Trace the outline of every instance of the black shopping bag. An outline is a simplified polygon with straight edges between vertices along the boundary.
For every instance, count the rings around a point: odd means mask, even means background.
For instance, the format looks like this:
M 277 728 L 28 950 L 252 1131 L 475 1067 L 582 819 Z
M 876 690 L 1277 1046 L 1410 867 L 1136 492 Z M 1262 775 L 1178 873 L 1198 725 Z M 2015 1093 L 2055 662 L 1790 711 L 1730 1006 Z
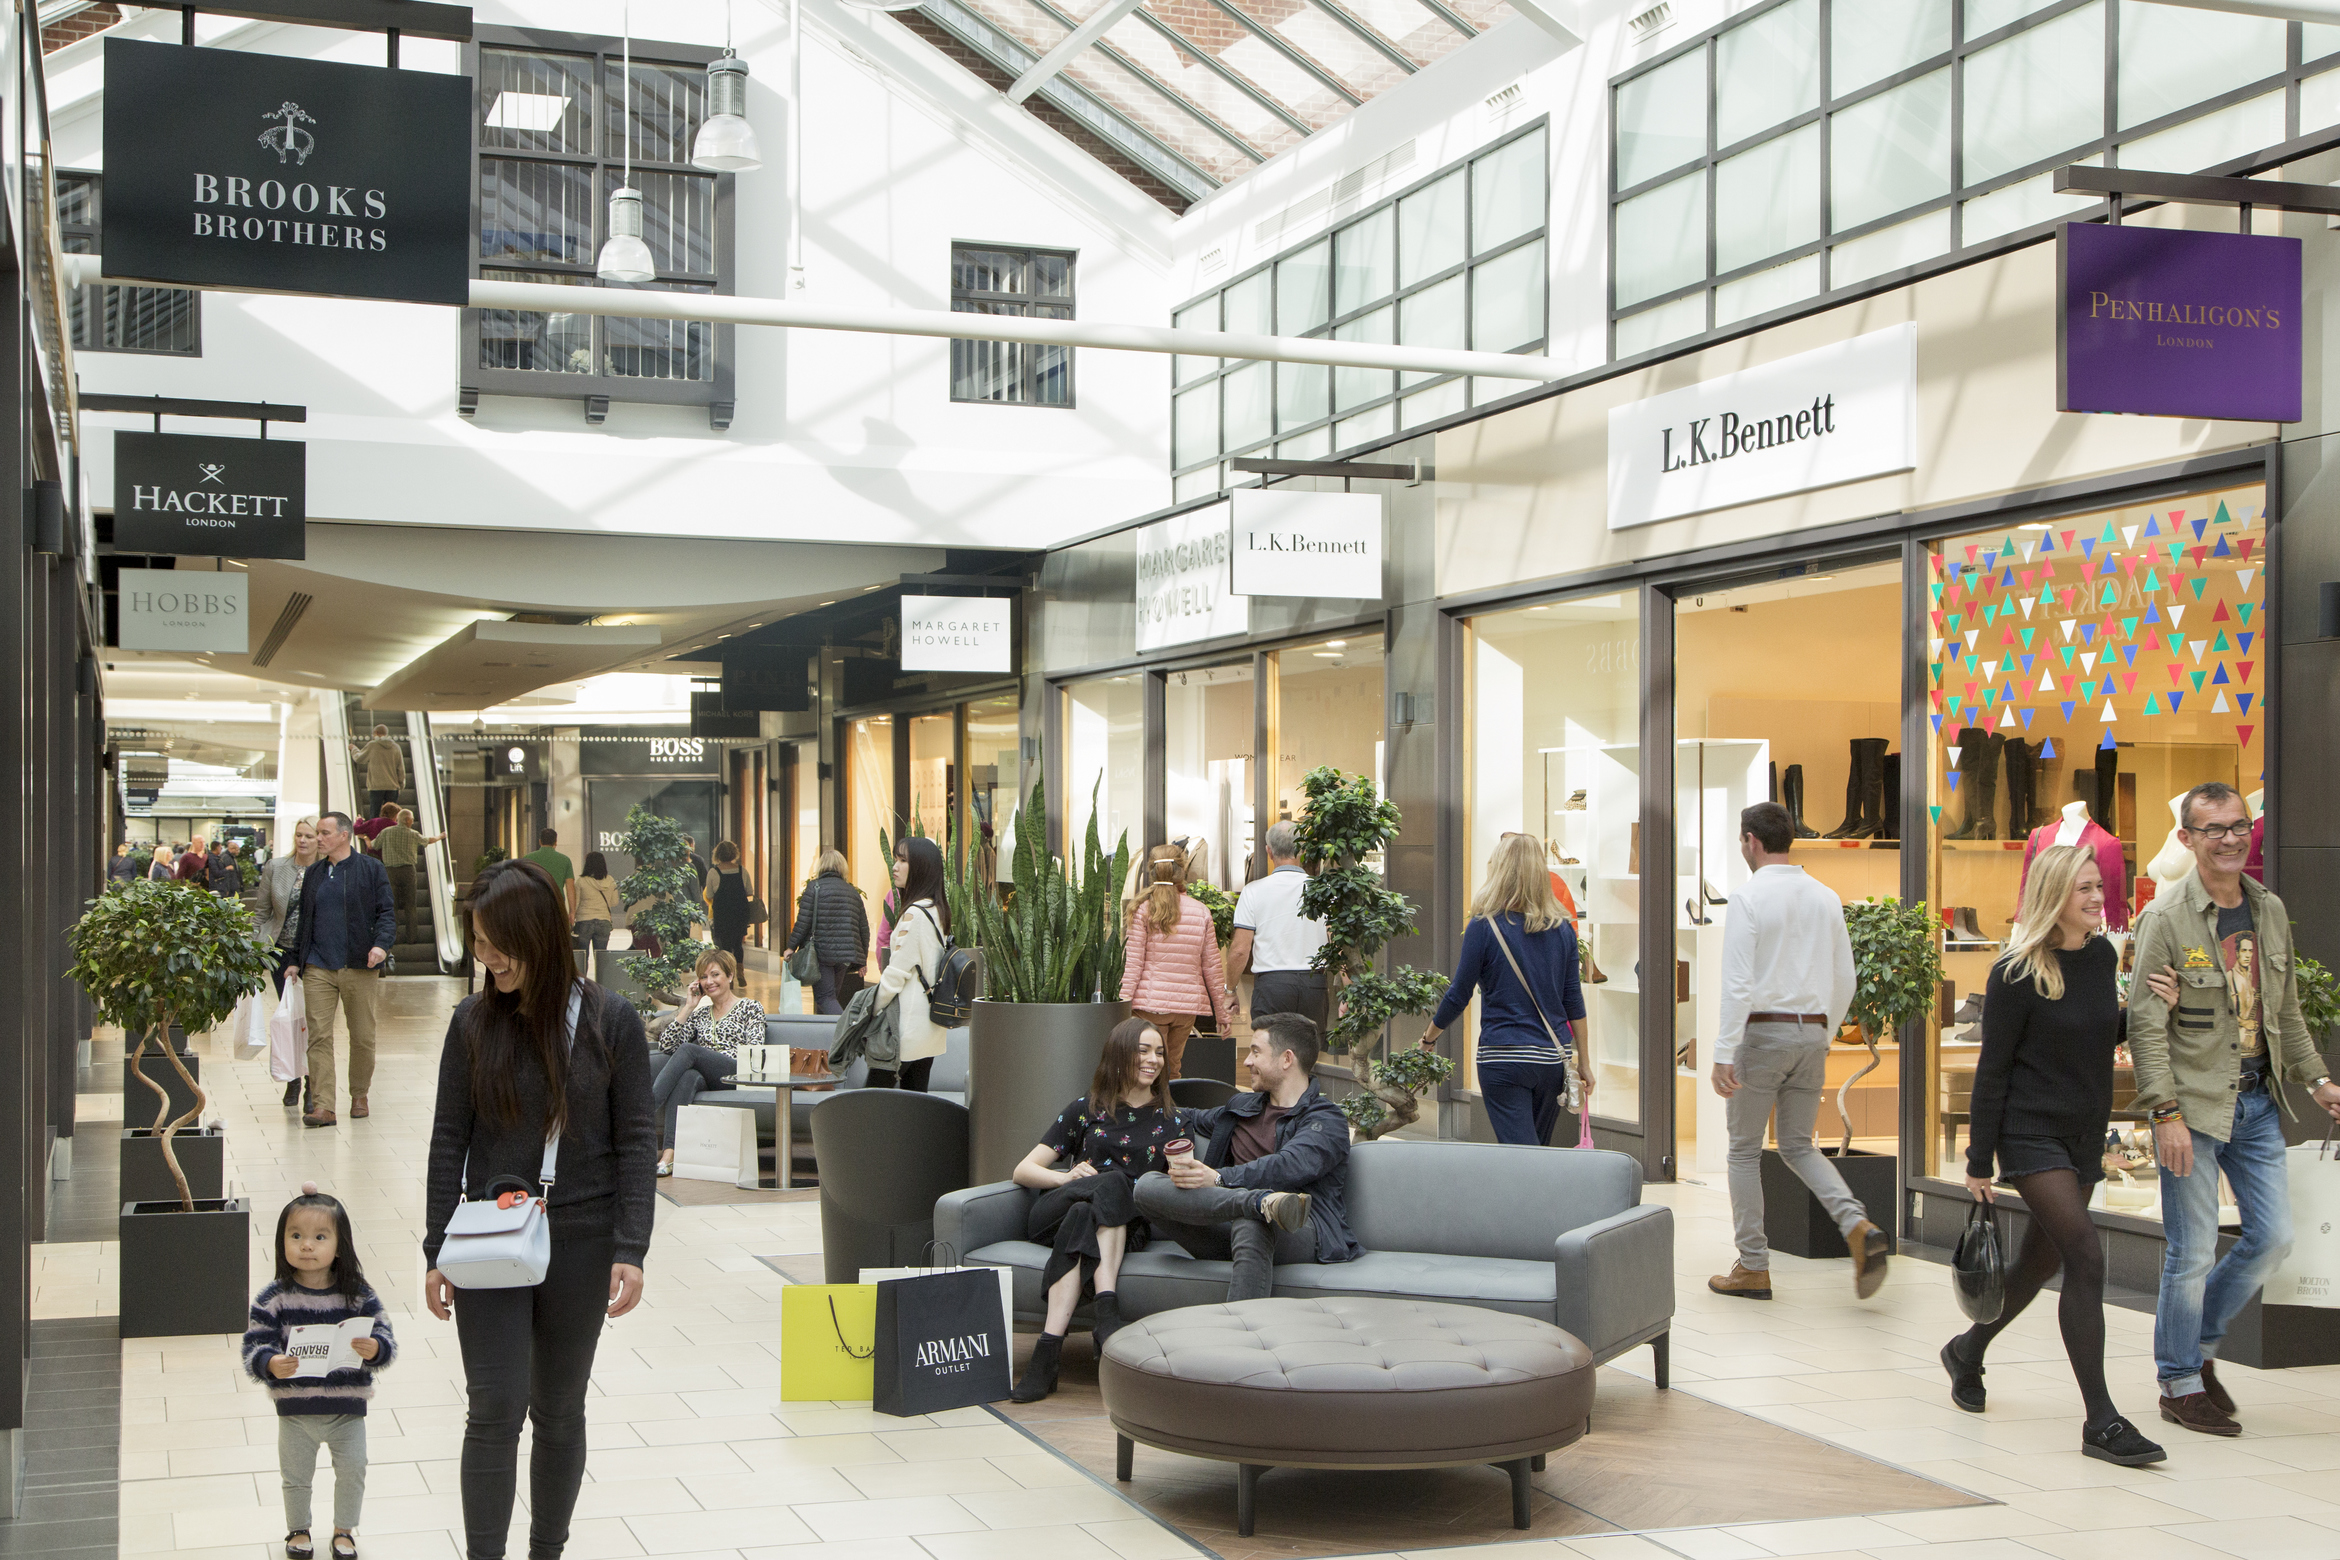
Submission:
M 879 1412 L 908 1417 L 1005 1399 L 1011 1390 L 1010 1339 L 996 1275 L 988 1269 L 965 1269 L 917 1277 L 885 1280 L 877 1284 L 873 1407 Z
M 2003 1241 L 1992 1205 L 1978 1200 L 1970 1210 L 1966 1226 L 1954 1250 L 1952 1268 L 1955 1295 L 1962 1311 L 1971 1321 L 1984 1326 L 1998 1321 L 2005 1307 L 2007 1275 Z

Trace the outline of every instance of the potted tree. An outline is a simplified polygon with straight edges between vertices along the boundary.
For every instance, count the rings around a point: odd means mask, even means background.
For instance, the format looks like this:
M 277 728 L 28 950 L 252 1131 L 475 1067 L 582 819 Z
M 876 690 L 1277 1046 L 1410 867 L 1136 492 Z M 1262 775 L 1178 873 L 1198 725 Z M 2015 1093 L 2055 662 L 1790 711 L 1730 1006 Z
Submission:
M 162 1051 L 186 1092 L 177 1100 L 141 1068 L 149 1042 L 175 1025 L 198 1033 L 222 1021 L 266 982 L 275 958 L 243 903 L 174 881 L 136 880 L 95 900 L 68 933 L 72 978 L 86 991 L 102 1020 L 142 1036 L 129 1069 L 158 1099 L 150 1142 L 176 1196 L 125 1201 L 120 1218 L 120 1333 L 126 1337 L 241 1331 L 248 1309 L 249 1200 L 224 1196 L 217 1180 L 199 1197 L 178 1157 L 179 1132 L 198 1121 L 209 1100 L 187 1062 L 165 1039 Z M 133 1165 L 124 1164 L 125 1193 L 133 1185 Z
M 1943 976 L 1939 921 L 1927 905 L 1873 897 L 1843 907 L 1855 966 L 1855 992 L 1846 1022 L 1857 1025 L 1869 1059 L 1837 1089 L 1836 1106 L 1843 1133 L 1837 1146 L 1822 1151 L 1833 1159 L 1853 1195 L 1872 1210 L 1893 1208 L 1900 1184 L 1897 1154 L 1854 1149 L 1849 1099 L 1854 1085 L 1880 1065 L 1879 1040 L 1936 1014 Z M 1765 1196 L 1767 1240 L 1773 1248 L 1802 1257 L 1823 1258 L 1848 1255 L 1848 1248 L 1831 1218 L 1774 1149 L 1765 1149 L 1760 1171 Z M 1877 1221 L 1892 1237 L 1892 1219 Z
M 636 805 L 629 810 L 619 849 L 633 856 L 636 865 L 619 887 L 621 903 L 640 906 L 629 919 L 639 949 L 646 933 L 658 943 L 657 951 L 614 955 L 632 975 L 635 987 L 628 994 L 646 1022 L 655 1016 L 657 1003 L 679 1004 L 681 990 L 690 982 L 697 959 L 710 946 L 690 936 L 692 925 L 703 920 L 702 885 L 694 871 L 681 824 Z
M 1067 1102 L 1087 1090 L 1106 1036 L 1131 1010 L 1119 997 L 1125 951 L 1120 890 L 1131 864 L 1126 835 L 1106 854 L 1092 813 L 1077 874 L 1067 861 L 1047 854 L 1039 827 L 1017 829 L 1008 891 L 1002 896 L 988 880 L 966 881 L 963 867 L 947 853 L 955 941 L 981 951 L 984 993 L 971 1012 L 968 1090 L 971 1172 L 977 1184 L 1005 1179 Z M 1034 781 L 1022 817 L 1035 823 L 1045 817 L 1045 780 Z
M 1314 875 L 1302 893 L 1301 913 L 1326 925 L 1327 939 L 1313 965 L 1327 974 L 1334 1010 L 1325 1041 L 1328 1054 L 1347 1055 L 1358 1090 L 1339 1102 L 1359 1140 L 1371 1140 L 1417 1120 L 1421 1096 L 1453 1073 L 1452 1059 L 1410 1045 L 1390 1055 L 1386 1028 L 1394 1016 L 1432 1013 L 1448 984 L 1443 976 L 1407 966 L 1380 972 L 1375 964 L 1389 939 L 1415 934 L 1411 905 L 1366 864 L 1367 857 L 1384 853 L 1397 839 L 1402 815 L 1366 778 L 1319 766 L 1302 778 L 1307 804 L 1297 823 L 1297 842 L 1303 863 Z

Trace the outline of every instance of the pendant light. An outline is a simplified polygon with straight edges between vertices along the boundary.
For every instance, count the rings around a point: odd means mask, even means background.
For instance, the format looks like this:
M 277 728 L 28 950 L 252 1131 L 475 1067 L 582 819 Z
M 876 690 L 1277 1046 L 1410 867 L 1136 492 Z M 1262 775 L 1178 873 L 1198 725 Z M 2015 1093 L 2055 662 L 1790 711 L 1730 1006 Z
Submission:
M 622 183 L 609 200 L 608 235 L 597 260 L 597 275 L 604 281 L 630 283 L 653 281 L 656 273 L 654 259 L 642 236 L 644 229 L 642 194 L 631 186 L 631 130 L 630 5 L 623 12 L 624 37 L 622 107 Z
M 762 166 L 760 147 L 753 127 L 746 117 L 746 87 L 749 71 L 746 62 L 738 58 L 732 45 L 730 0 L 726 4 L 726 44 L 723 56 L 708 66 L 706 88 L 709 115 L 694 139 L 691 160 L 696 167 L 722 172 L 749 172 Z

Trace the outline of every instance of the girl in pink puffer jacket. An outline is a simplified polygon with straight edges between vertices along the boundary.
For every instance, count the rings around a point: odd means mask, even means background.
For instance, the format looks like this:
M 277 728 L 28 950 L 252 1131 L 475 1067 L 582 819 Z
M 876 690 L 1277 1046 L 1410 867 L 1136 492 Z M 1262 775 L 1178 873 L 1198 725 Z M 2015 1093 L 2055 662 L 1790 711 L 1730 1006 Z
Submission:
M 1210 1012 L 1223 1034 L 1232 1028 L 1232 1007 L 1226 988 L 1223 963 L 1211 912 L 1185 892 L 1190 856 L 1176 844 L 1163 843 L 1149 850 L 1145 867 L 1145 886 L 1132 907 L 1120 996 L 1160 1033 L 1166 1050 L 1165 1078 L 1179 1078 L 1184 1049 L 1199 1013 Z

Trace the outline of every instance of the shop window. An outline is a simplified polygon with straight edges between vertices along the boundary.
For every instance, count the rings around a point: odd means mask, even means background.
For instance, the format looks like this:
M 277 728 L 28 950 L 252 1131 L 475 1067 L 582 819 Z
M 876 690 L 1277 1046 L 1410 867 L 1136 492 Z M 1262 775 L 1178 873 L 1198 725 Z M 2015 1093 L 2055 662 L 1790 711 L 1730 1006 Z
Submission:
M 1021 732 L 1018 700 L 1013 695 L 974 702 L 967 706 L 967 787 L 969 826 L 966 845 L 973 854 L 973 872 L 1005 880 L 1011 873 L 1017 823 L 1022 797 Z
M 1143 690 L 1137 673 L 1065 684 L 1061 710 L 1062 752 L 1057 762 L 1064 789 L 1059 804 L 1064 822 L 1064 856 L 1077 861 L 1092 821 L 1107 853 L 1125 833 L 1134 853 L 1143 850 Z
M 891 859 L 879 841 L 881 829 L 889 838 L 899 832 L 900 821 L 895 811 L 894 768 L 894 721 L 889 715 L 849 721 L 846 736 L 848 785 L 845 850 L 848 878 L 863 895 L 874 930 L 892 893 Z
M 959 784 L 953 714 L 937 713 L 909 717 L 910 830 L 941 842 L 951 840 L 955 827 L 955 796 Z
M 1248 657 L 1236 664 L 1168 673 L 1165 688 L 1166 819 L 1170 838 L 1187 840 L 1190 857 L 1199 853 L 1195 877 L 1231 892 L 1240 890 L 1250 876 L 1257 843 L 1253 760 L 1258 710 L 1253 663 Z
M 1929 563 L 1929 899 L 1944 918 L 1945 972 L 1954 987 L 1955 1021 L 1938 1032 L 1937 1065 L 1926 1098 L 1926 1162 L 1935 1175 L 1961 1175 L 1984 984 L 2012 924 L 2031 851 L 2055 843 L 2101 844 L 2100 858 L 2119 861 L 2118 881 L 2107 884 L 2109 934 L 2125 955 L 2130 924 L 2155 894 L 2193 870 L 2174 838 L 2176 800 L 2194 784 L 2218 780 L 2244 793 L 2258 818 L 2265 760 L 2267 540 L 2263 488 L 2247 486 L 1946 539 L 1932 548 Z M 2094 1207 L 2158 1218 L 2159 1179 L 2124 1048 L 2116 1067 L 2113 1136 Z
M 479 271 L 483 279 L 598 288 L 595 266 L 606 231 L 609 196 L 624 182 L 629 134 L 633 185 L 644 197 L 644 235 L 658 272 L 643 290 L 729 293 L 734 279 L 730 176 L 701 172 L 689 163 L 691 139 L 705 116 L 704 67 L 715 51 L 677 44 L 634 42 L 630 121 L 624 109 L 626 83 L 620 41 L 482 27 L 472 48 Z M 466 388 L 495 393 L 723 406 L 731 403 L 731 327 L 702 322 L 505 310 L 464 312 L 462 381 Z
M 201 295 L 198 291 L 95 284 L 75 289 L 67 300 L 74 350 L 201 356 Z M 102 177 L 96 173 L 60 171 L 54 175 L 61 246 L 66 253 L 102 254 Z
M 1477 893 L 1496 843 L 1507 833 L 1525 832 L 1540 839 L 1587 953 L 1581 968 L 1588 1019 L 1578 1041 L 1594 1068 L 1596 1115 L 1630 1124 L 1640 1120 L 1639 928 L 1641 909 L 1639 866 L 1639 613 L 1632 593 L 1618 593 L 1486 614 L 1470 619 L 1464 670 L 1467 698 L 1465 903 Z M 1461 1039 L 1475 1059 L 1476 1004 Z
M 1074 319 L 1074 256 L 1067 252 L 957 244 L 953 245 L 951 307 L 956 312 L 1061 320 Z M 949 346 L 952 401 L 1065 408 L 1073 407 L 1073 349 L 1012 342 L 953 340 Z

